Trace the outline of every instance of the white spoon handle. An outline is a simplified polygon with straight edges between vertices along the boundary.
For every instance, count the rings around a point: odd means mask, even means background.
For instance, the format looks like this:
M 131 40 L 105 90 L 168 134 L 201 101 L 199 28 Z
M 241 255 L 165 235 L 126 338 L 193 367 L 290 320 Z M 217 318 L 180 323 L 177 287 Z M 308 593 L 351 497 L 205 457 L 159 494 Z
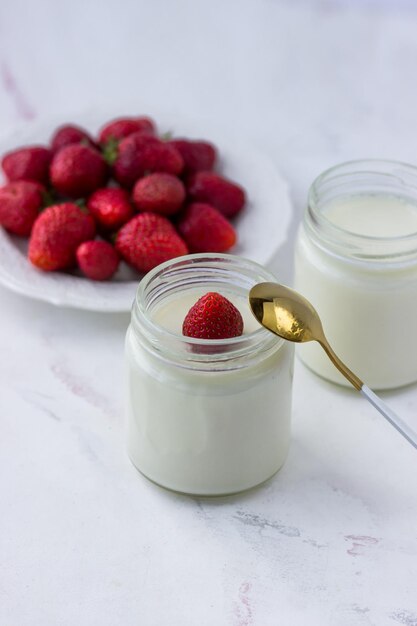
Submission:
M 417 434 L 408 425 L 403 422 L 399 416 L 390 408 L 368 387 L 364 384 L 360 390 L 363 396 L 377 409 L 398 432 L 404 436 L 407 441 L 417 449 Z

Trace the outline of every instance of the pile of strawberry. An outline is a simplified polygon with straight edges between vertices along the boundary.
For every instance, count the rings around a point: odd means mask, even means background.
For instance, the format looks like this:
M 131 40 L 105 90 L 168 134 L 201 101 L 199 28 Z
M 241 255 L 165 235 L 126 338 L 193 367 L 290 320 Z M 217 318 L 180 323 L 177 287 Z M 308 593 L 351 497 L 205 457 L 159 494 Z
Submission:
M 1 164 L 8 183 L 0 189 L 0 225 L 15 235 L 29 237 L 28 258 L 33 265 L 44 271 L 70 270 L 77 266 L 86 277 L 95 280 L 108 280 L 116 273 L 121 258 L 139 272 L 145 273 L 160 263 L 191 252 L 226 252 L 236 244 L 236 232 L 229 220 L 240 212 L 245 202 L 245 192 L 240 186 L 214 172 L 218 152 L 211 143 L 186 139 L 164 139 L 158 137 L 154 122 L 146 117 L 116 119 L 103 126 L 96 140 L 80 127 L 66 124 L 56 130 L 49 146 L 28 146 L 17 149 L 3 156 Z

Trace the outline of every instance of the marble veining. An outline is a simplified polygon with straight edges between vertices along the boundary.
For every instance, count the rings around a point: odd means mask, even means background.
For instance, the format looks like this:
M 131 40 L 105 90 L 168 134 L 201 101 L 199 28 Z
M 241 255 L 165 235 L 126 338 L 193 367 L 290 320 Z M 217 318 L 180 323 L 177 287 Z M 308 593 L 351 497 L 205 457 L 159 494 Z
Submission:
M 20 88 L 18 83 L 8 64 L 4 61 L 0 63 L 0 79 L 2 83 L 3 90 L 9 97 L 12 101 L 18 116 L 23 120 L 33 120 L 36 116 L 35 111 Z
M 300 537 L 300 532 L 298 528 L 287 526 L 277 521 L 268 520 L 259 515 L 250 513 L 240 510 L 239 509 L 233 517 L 243 524 L 262 530 L 268 527 L 275 530 L 280 534 L 284 535 L 287 537 Z

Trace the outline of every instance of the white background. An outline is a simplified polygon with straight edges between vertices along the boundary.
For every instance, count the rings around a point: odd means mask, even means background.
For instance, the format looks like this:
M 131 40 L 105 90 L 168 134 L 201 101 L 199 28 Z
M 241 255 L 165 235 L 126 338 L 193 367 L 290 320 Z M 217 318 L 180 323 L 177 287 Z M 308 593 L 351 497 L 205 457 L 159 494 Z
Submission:
M 124 452 L 123 384 L 123 341 L 128 315 L 100 315 L 55 309 L 0 290 L 0 502 L 0 623 L 5 626 L 306 626 L 417 625 L 417 455 L 359 396 L 321 381 L 296 364 L 293 441 L 288 463 L 275 479 L 257 491 L 235 498 L 208 500 L 175 496 L 149 484 L 133 470 Z M 269 154 L 290 182 L 295 206 L 291 237 L 278 253 L 273 267 L 285 281 L 291 278 L 292 241 L 310 182 L 323 168 L 353 157 L 384 157 L 417 162 L 417 7 L 416 2 L 257 0 L 80 2 L 2 0 L 0 7 L 0 135 L 40 117 L 62 115 L 62 121 L 76 121 L 76 112 L 87 108 L 120 105 L 120 113 L 152 113 L 152 102 L 161 101 L 175 114 L 184 111 L 239 134 Z M 417 427 L 416 386 L 383 395 L 405 420 Z

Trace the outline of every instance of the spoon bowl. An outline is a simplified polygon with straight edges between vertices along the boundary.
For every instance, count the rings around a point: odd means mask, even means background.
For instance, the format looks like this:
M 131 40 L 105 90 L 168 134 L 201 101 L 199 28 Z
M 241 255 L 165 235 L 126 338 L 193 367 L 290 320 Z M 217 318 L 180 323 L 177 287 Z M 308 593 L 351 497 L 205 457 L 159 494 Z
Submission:
M 322 324 L 316 311 L 309 301 L 295 291 L 285 286 L 268 282 L 256 284 L 251 290 L 249 296 L 249 301 L 252 312 L 260 323 L 272 332 L 285 339 L 293 342 L 302 343 L 316 340 L 320 342 L 324 339 Z

